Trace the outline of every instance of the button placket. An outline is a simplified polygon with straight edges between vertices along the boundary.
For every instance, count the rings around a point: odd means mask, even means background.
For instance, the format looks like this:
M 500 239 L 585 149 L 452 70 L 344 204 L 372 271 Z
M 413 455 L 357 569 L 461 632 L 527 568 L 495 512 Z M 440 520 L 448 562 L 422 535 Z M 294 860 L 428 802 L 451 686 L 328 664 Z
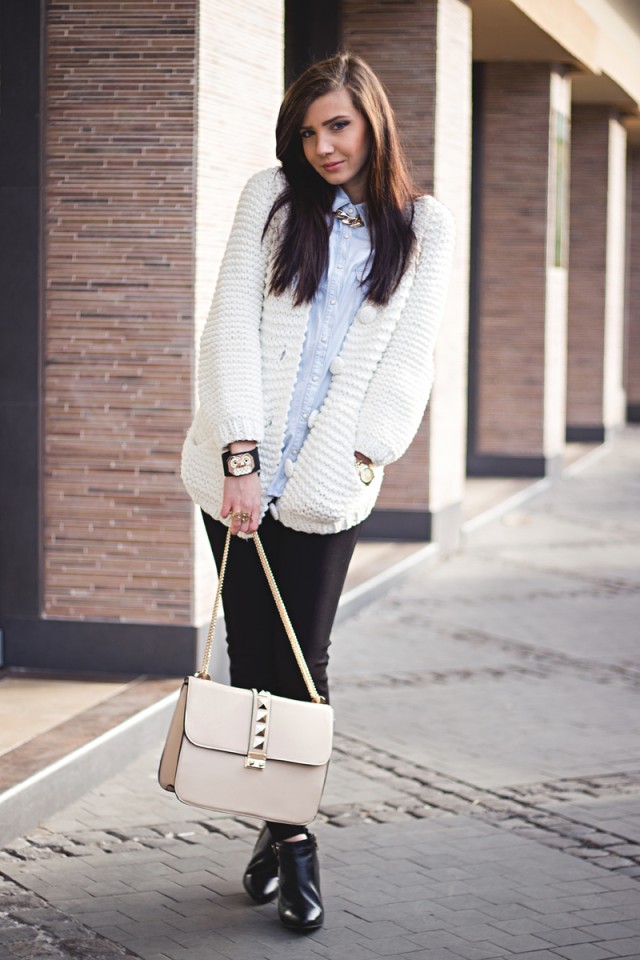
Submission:
M 283 447 L 278 475 L 283 483 L 292 476 L 303 445 L 318 416 L 329 384 L 336 374 L 340 375 L 345 367 L 344 361 L 338 352 L 351 324 L 336 314 L 337 305 L 346 294 L 347 300 L 345 309 L 349 310 L 351 302 L 356 300 L 356 294 L 351 292 L 354 279 L 359 279 L 369 250 L 369 235 L 367 229 L 354 229 L 347 227 L 334 218 L 329 241 L 329 264 L 318 291 L 318 296 L 323 306 L 322 312 L 316 311 L 309 330 L 303 378 L 296 391 L 296 408 L 291 411 L 291 430 Z M 342 208 L 352 216 L 360 212 L 354 204 L 343 203 Z M 351 319 L 355 318 L 363 304 L 361 299 Z M 364 322 L 370 321 L 365 307 Z

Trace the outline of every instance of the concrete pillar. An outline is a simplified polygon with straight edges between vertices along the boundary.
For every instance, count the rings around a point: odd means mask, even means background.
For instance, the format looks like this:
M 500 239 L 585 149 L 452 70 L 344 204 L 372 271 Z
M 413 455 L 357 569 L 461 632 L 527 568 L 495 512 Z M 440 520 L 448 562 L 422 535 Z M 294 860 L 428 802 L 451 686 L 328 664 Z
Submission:
M 392 5 L 384 0 L 343 0 L 343 46 L 363 56 L 378 74 L 388 91 L 419 188 L 436 196 L 452 210 L 457 224 L 457 243 L 453 275 L 436 354 L 436 377 L 429 408 L 416 439 L 400 463 L 388 468 L 378 505 L 365 529 L 368 535 L 407 539 L 432 538 L 451 548 L 458 540 L 465 471 L 466 421 L 466 358 L 467 346 L 471 117 L 471 14 L 466 0 L 401 0 Z
M 284 26 L 283 0 L 239 0 L 228 6 L 216 0 L 199 0 L 200 10 L 198 40 L 196 183 L 194 268 L 195 272 L 195 315 L 192 330 L 192 350 L 196 351 L 208 312 L 218 271 L 240 192 L 250 175 L 261 169 L 275 165 L 275 125 L 283 94 Z M 193 612 L 195 624 L 207 624 L 211 613 L 212 592 L 216 582 L 215 569 L 199 509 L 191 504 L 195 526 L 191 558 L 193 576 Z M 196 383 L 192 376 L 190 383 L 192 395 L 192 412 L 197 408 Z
M 607 105 L 587 105 L 577 104 L 572 117 L 570 250 L 568 347 L 567 434 L 568 440 L 597 441 L 624 422 L 623 359 L 626 192 L 626 132 L 617 115 Z
M 475 475 L 533 476 L 551 474 L 559 469 L 564 441 L 567 271 L 566 266 L 566 217 L 568 116 L 570 107 L 570 86 L 560 67 L 542 63 L 480 63 L 473 95 L 477 126 L 474 142 L 474 284 L 471 304 L 469 473 Z
M 627 417 L 629 421 L 640 422 L 640 270 L 638 266 L 640 262 L 640 145 L 635 145 L 629 152 L 628 165 L 629 188 L 627 253 L 628 259 L 627 273 L 626 338 L 626 361 L 625 378 L 627 398 Z

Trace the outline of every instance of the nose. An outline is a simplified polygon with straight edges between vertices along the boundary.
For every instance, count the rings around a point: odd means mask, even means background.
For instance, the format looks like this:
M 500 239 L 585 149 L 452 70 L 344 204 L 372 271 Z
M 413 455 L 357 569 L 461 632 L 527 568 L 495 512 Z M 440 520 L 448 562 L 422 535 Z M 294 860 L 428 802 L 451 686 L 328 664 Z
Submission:
M 318 154 L 323 157 L 329 156 L 334 150 L 330 135 L 322 131 L 317 138 L 316 147 Z

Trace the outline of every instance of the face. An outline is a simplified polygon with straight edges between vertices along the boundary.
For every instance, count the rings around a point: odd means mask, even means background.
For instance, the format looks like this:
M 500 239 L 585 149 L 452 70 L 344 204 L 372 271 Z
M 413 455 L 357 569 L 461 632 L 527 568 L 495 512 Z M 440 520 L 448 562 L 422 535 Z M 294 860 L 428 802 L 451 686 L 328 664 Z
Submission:
M 305 157 L 314 169 L 332 186 L 342 186 L 352 202 L 359 203 L 366 200 L 367 167 L 369 158 L 371 137 L 367 121 L 355 107 L 349 93 L 344 87 L 337 91 L 319 97 L 308 107 L 300 131 Z

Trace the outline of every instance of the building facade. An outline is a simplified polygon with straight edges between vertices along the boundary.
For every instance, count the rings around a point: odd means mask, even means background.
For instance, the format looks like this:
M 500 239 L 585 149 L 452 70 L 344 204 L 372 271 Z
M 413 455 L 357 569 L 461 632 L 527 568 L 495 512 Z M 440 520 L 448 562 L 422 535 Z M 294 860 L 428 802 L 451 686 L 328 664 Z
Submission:
M 454 269 L 436 359 L 437 374 L 428 413 L 403 463 L 391 467 L 365 537 L 434 539 L 453 550 L 458 540 L 468 476 L 554 476 L 561 467 L 568 442 L 605 440 L 628 419 L 640 420 L 640 222 L 640 8 L 628 0 L 446 0 L 240 0 L 230 7 L 217 0 L 142 0 L 138 3 L 6 0 L 0 13 L 2 373 L 0 407 L 5 453 L 0 470 L 1 538 L 0 623 L 4 666 L 85 672 L 182 673 L 206 633 L 214 573 L 201 519 L 179 481 L 180 448 L 196 405 L 195 376 L 198 343 L 239 191 L 250 173 L 274 163 L 274 126 L 285 83 L 318 58 L 346 48 L 367 58 L 389 91 L 418 185 L 451 207 L 458 227 Z

